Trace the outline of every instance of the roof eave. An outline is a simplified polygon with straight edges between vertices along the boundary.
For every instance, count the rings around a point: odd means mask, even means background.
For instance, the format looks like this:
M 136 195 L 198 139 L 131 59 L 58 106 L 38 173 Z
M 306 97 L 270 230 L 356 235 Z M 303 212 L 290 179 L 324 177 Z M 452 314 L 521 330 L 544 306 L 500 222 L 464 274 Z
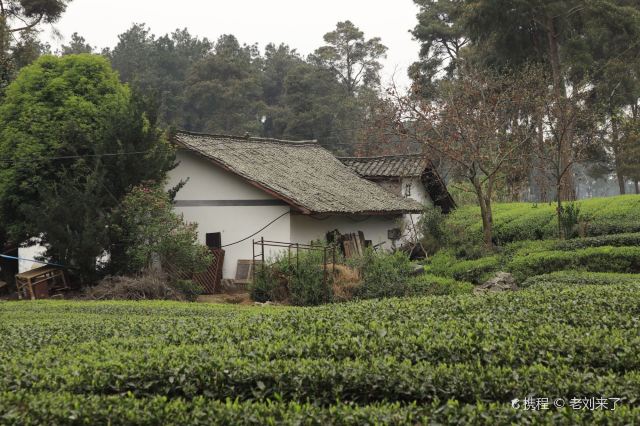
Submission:
M 315 211 L 305 214 L 310 215 L 348 215 L 371 216 L 399 216 L 407 214 L 418 214 L 423 212 L 423 208 L 417 209 L 384 210 L 366 211 L 356 211 L 352 212 L 344 211 Z

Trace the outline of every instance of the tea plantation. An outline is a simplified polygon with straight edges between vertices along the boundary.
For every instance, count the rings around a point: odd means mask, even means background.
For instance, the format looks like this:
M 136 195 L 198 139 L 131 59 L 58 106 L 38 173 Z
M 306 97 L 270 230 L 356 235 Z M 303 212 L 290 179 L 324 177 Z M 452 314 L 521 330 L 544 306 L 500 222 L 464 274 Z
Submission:
M 370 301 L 312 308 L 245 308 L 171 303 L 71 302 L 0 303 L 0 424 L 147 424 L 492 424 L 634 424 L 640 417 L 640 283 L 630 274 L 618 282 L 591 276 L 571 281 L 556 273 L 528 283 L 525 291 L 482 296 L 468 295 Z M 572 398 L 616 398 L 615 410 L 571 408 Z M 562 399 L 566 406 L 535 411 L 524 409 L 526 397 Z M 512 408 L 512 400 L 519 399 L 521 408 Z
M 553 203 L 532 204 L 528 203 L 495 203 L 493 207 L 494 233 L 495 242 L 499 247 L 516 241 L 550 239 L 557 238 L 558 228 L 556 210 L 557 206 Z M 614 197 L 588 199 L 575 202 L 580 211 L 581 231 L 585 236 L 596 236 L 640 232 L 640 195 L 626 195 Z M 454 232 L 451 243 L 455 246 L 472 243 L 480 243 L 482 238 L 482 224 L 479 208 L 475 206 L 466 206 L 455 211 L 447 221 L 447 227 Z

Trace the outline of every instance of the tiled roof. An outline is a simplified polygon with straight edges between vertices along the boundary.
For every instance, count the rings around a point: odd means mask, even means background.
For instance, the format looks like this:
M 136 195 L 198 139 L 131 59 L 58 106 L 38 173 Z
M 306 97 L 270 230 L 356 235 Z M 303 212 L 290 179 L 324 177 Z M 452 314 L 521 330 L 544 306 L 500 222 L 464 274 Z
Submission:
M 421 177 L 425 170 L 429 167 L 430 163 L 426 156 L 418 154 L 414 155 L 389 156 L 381 157 L 359 157 L 339 158 L 343 163 L 361 176 L 367 178 L 400 177 Z
M 422 206 L 415 201 L 394 195 L 375 184 L 359 176 L 343 164 L 332 154 L 314 141 L 295 142 L 270 139 L 200 134 L 184 132 L 177 132 L 172 139 L 180 148 L 187 149 L 244 178 L 260 188 L 287 202 L 304 213 L 397 214 L 422 211 Z

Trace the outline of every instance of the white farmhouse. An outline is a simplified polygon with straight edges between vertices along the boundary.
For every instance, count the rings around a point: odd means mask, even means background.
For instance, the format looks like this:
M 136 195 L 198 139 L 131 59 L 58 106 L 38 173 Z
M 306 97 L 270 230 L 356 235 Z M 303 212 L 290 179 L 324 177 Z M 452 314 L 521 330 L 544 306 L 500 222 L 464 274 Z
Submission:
M 374 182 L 396 195 L 412 199 L 423 205 L 430 205 L 439 207 L 444 214 L 449 213 L 456 208 L 455 202 L 448 191 L 445 183 L 428 157 L 423 154 L 370 157 L 351 157 L 339 158 L 345 165 L 357 173 L 361 177 Z M 409 231 L 405 234 L 413 236 L 413 229 L 418 223 L 419 215 L 408 213 L 405 217 L 405 227 Z
M 419 202 L 388 191 L 376 184 L 361 177 L 314 141 L 295 142 L 260 138 L 239 137 L 177 132 L 172 139 L 178 149 L 177 156 L 180 165 L 170 172 L 169 185 L 174 186 L 183 181 L 187 181 L 175 199 L 175 208 L 189 222 L 197 222 L 201 241 L 217 241 L 225 250 L 223 278 L 234 279 L 238 260 L 250 260 L 253 256 L 253 240 L 265 240 L 307 244 L 313 240 L 324 239 L 327 233 L 336 229 L 344 234 L 361 231 L 376 245 L 384 243 L 390 248 L 389 231 L 398 227 L 403 215 L 420 213 L 424 206 Z M 267 258 L 277 253 L 267 251 Z

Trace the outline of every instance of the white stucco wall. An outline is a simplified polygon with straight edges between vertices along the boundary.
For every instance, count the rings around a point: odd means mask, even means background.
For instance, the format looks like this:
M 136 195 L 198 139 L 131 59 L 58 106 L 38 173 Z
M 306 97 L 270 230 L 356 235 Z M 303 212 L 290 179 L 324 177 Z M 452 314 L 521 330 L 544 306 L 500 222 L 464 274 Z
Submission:
M 19 262 L 19 272 L 21 273 L 36 268 L 40 267 L 45 265 L 39 263 L 30 261 L 27 259 L 35 259 L 35 258 L 43 255 L 46 250 L 45 248 L 39 245 L 32 245 L 34 246 L 19 248 L 18 252 L 19 252 L 18 256 L 21 260 Z
M 391 217 L 383 216 L 369 216 L 358 218 L 347 216 L 334 216 L 318 218 L 310 216 L 295 214 L 291 216 L 291 234 L 292 242 L 303 243 L 307 244 L 312 241 L 317 240 L 324 240 L 327 233 L 336 229 L 343 234 L 354 233 L 359 231 L 363 231 L 367 240 L 371 240 L 375 245 L 385 242 L 382 248 L 388 250 L 392 248 L 391 242 L 388 238 L 388 230 L 395 228 L 399 226 L 400 216 Z
M 187 152 L 179 152 L 177 156 L 181 164 L 169 173 L 168 186 L 173 187 L 182 179 L 189 178 L 188 182 L 179 192 L 176 197 L 177 202 L 183 201 L 244 200 L 276 200 L 274 197 L 255 187 L 241 178 L 214 165 L 206 160 Z M 198 223 L 198 234 L 200 242 L 205 243 L 207 233 L 221 232 L 223 246 L 240 240 L 254 233 L 281 215 L 289 211 L 289 206 L 272 206 L 176 206 L 175 211 L 182 214 L 186 221 Z M 252 259 L 252 241 L 263 237 L 267 240 L 280 241 L 290 241 L 290 215 L 286 215 L 262 232 L 242 243 L 225 248 L 225 259 L 223 269 L 223 276 L 226 280 L 235 278 L 237 260 Z M 266 258 L 277 255 L 278 249 L 267 249 Z
M 419 177 L 412 178 L 403 178 L 401 183 L 402 187 L 402 196 L 405 196 L 405 190 L 407 185 L 411 184 L 411 193 L 409 197 L 423 205 L 433 205 L 432 201 L 424 185 Z M 420 214 L 404 215 L 405 227 L 405 239 L 410 239 L 417 231 L 419 234 L 418 223 L 420 219 Z M 416 230 L 412 229 L 415 225 Z

